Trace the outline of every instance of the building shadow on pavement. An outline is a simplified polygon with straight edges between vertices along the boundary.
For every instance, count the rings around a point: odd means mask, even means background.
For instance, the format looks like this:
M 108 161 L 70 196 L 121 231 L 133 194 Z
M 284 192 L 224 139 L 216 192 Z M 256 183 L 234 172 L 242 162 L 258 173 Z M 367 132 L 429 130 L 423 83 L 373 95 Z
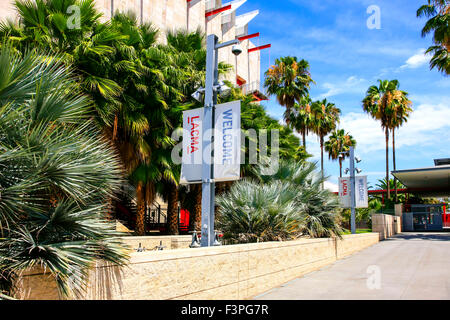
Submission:
M 450 242 L 450 231 L 445 232 L 447 231 L 434 232 L 430 231 L 431 232 L 405 232 L 396 235 L 391 238 L 384 240 L 386 241 L 407 240 L 418 240 L 439 241 L 446 241 Z

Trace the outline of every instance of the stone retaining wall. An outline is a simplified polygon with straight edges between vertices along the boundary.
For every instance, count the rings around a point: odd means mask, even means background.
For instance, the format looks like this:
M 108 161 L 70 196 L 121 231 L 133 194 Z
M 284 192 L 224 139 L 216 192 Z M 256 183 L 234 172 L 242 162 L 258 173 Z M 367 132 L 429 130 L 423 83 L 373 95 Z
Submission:
M 188 248 L 191 243 L 192 239 L 192 235 L 181 235 L 177 236 L 139 236 L 121 237 L 122 241 L 135 251 L 139 246 L 139 244 L 147 251 L 155 250 L 156 247 L 162 245 L 164 248 L 164 250 L 177 249 Z
M 120 270 L 116 267 L 99 265 L 91 273 L 89 287 L 86 294 L 82 299 L 234 299 L 248 299 L 293 279 L 332 263 L 339 259 L 377 243 L 379 239 L 378 232 L 343 236 L 343 240 L 326 239 L 306 239 L 283 242 L 274 242 L 191 249 L 185 249 L 132 253 L 129 266 Z M 22 290 L 22 299 L 58 299 L 55 283 L 49 276 L 39 272 L 26 274 L 22 279 L 21 287 L 29 290 Z
M 380 241 L 402 232 L 401 227 L 402 225 L 400 216 L 396 216 L 384 214 L 372 214 L 372 231 L 380 234 Z

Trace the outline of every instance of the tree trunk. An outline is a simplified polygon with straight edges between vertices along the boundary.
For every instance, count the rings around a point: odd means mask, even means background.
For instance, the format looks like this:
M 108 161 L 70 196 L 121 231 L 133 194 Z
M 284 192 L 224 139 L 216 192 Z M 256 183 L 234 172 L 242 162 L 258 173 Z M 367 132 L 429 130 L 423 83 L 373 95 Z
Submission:
M 320 138 L 321 156 L 321 172 L 322 180 L 324 177 L 324 138 L 322 135 Z M 324 181 L 322 181 L 322 189 L 324 189 Z
M 390 193 L 389 174 L 389 129 L 387 128 L 385 129 L 386 147 L 386 175 L 387 193 L 387 198 L 389 201 L 390 197 Z
M 143 184 L 142 182 L 139 182 L 136 190 L 137 198 L 137 210 L 136 223 L 135 230 L 136 234 L 140 236 L 144 236 L 145 234 L 145 224 L 144 220 L 145 214 L 145 193 L 144 189 Z
M 113 132 L 113 137 L 112 139 L 113 141 L 116 140 L 117 136 L 118 126 L 118 115 L 116 114 L 114 119 Z
M 340 176 L 342 179 L 342 159 L 343 158 L 339 157 L 339 162 L 340 172 Z
M 195 198 L 195 203 L 193 208 L 193 212 L 190 213 L 189 230 L 192 231 L 201 231 L 201 212 L 202 206 L 201 208 L 202 192 L 202 185 L 200 184 L 196 184 L 191 186 L 193 194 Z
M 178 207 L 178 188 L 175 184 L 170 184 L 169 190 L 168 201 L 168 209 L 167 213 L 168 227 L 168 234 L 171 235 L 177 235 L 179 234 Z
M 306 153 L 306 131 L 303 131 L 302 133 L 303 143 L 304 150 Z
M 396 163 L 395 146 L 395 128 L 393 128 L 392 131 L 392 135 L 393 141 L 392 139 L 393 153 L 393 169 L 395 172 L 396 168 Z M 395 203 L 397 203 L 398 199 L 397 179 L 394 175 L 394 180 L 395 196 L 394 201 L 395 199 Z

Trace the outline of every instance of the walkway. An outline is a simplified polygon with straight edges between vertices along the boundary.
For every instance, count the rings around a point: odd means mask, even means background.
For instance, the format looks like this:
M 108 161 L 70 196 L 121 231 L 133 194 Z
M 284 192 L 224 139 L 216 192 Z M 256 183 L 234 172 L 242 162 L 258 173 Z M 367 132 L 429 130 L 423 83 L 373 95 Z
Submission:
M 297 300 L 308 299 L 319 300 L 324 299 L 337 300 L 379 299 L 383 300 L 400 299 L 450 299 L 450 233 L 403 233 L 384 241 L 315 272 L 310 273 L 256 297 L 256 299 L 287 300 Z

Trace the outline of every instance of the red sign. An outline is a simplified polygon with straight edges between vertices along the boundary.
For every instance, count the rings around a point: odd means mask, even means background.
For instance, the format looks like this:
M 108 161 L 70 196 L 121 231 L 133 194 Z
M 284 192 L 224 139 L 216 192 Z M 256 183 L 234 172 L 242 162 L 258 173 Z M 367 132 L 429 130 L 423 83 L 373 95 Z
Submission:
M 190 154 L 195 152 L 199 150 L 199 147 L 198 147 L 200 143 L 199 138 L 200 140 L 200 132 L 198 128 L 199 128 L 200 117 L 199 116 L 195 116 L 193 117 L 188 117 L 188 122 L 190 126 L 190 133 L 191 139 L 190 144 L 187 151 Z

